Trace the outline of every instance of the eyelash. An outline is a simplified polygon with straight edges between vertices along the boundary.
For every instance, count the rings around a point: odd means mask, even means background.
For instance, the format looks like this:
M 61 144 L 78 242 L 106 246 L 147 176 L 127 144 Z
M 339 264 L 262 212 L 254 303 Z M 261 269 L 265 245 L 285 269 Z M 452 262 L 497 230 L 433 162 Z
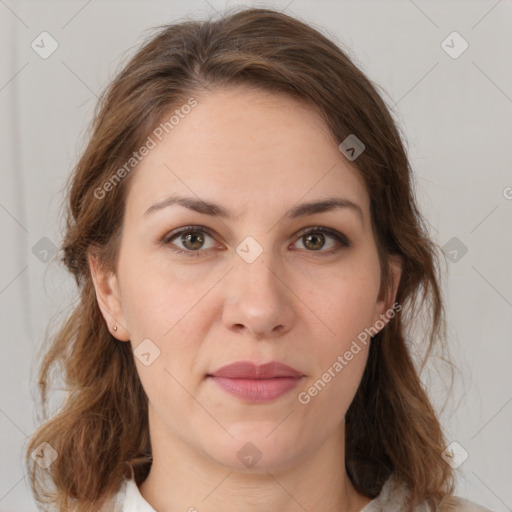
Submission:
M 174 231 L 166 235 L 161 241 L 161 243 L 171 248 L 171 250 L 178 254 L 188 257 L 200 257 L 204 251 L 200 249 L 196 251 L 186 250 L 171 246 L 171 241 L 183 234 L 199 232 L 204 232 L 213 238 L 213 235 L 210 229 L 203 226 L 188 226 L 175 231 Z M 351 247 L 351 241 L 344 235 L 335 230 L 320 226 L 312 226 L 314 227 L 309 227 L 299 233 L 298 238 L 299 239 L 307 235 L 321 233 L 332 237 L 338 242 L 339 247 L 325 251 L 306 251 L 312 253 L 318 252 L 322 255 L 330 255 L 342 249 Z

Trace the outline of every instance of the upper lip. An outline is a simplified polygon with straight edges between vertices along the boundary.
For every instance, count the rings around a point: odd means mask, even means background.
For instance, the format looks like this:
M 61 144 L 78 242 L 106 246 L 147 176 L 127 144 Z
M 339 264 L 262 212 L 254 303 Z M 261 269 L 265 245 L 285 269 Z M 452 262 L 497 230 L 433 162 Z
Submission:
M 224 366 L 213 372 L 210 376 L 238 379 L 267 379 L 283 377 L 300 377 L 304 375 L 301 372 L 285 364 L 275 361 L 259 365 L 249 361 L 239 361 Z

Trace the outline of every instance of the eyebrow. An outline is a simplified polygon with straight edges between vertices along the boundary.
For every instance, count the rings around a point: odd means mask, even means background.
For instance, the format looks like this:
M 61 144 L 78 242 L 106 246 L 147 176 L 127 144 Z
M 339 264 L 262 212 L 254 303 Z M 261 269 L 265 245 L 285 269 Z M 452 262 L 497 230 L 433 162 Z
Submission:
M 308 202 L 295 206 L 286 213 L 284 219 L 294 219 L 338 209 L 347 209 L 352 211 L 357 214 L 362 224 L 364 224 L 364 217 L 362 208 L 357 204 L 347 198 L 329 197 L 324 199 Z M 227 219 L 231 219 L 235 217 L 231 212 L 221 205 L 209 201 L 183 196 L 171 196 L 160 202 L 154 204 L 144 212 L 144 216 L 174 205 L 179 205 L 188 209 L 204 215 L 217 216 Z

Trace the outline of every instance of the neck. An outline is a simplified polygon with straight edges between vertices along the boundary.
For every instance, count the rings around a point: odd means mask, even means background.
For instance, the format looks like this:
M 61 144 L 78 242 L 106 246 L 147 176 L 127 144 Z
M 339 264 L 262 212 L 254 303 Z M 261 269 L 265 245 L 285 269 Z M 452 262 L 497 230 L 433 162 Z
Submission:
M 267 468 L 253 469 L 243 472 L 221 465 L 204 453 L 200 453 L 185 442 L 170 436 L 161 426 L 150 421 L 153 461 L 149 475 L 140 487 L 141 496 L 158 512 L 169 512 L 177 510 L 209 512 L 219 511 L 230 512 L 234 511 L 263 512 L 270 510 L 279 510 L 283 512 L 296 512 L 304 509 L 310 512 L 331 511 L 358 512 L 371 500 L 355 490 L 345 470 L 344 453 L 344 431 L 342 427 L 330 437 L 310 456 L 285 469 Z

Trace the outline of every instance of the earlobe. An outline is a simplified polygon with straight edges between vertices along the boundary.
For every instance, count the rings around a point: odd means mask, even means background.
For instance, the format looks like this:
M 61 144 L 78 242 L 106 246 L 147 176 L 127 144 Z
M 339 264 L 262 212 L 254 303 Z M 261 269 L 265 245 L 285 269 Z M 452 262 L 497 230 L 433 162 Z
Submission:
M 97 256 L 90 253 L 88 255 L 89 266 L 98 304 L 106 323 L 107 327 L 113 336 L 122 341 L 129 341 L 130 337 L 129 333 L 125 326 L 126 325 L 122 309 L 122 303 L 120 290 L 117 276 L 113 273 L 105 270 L 101 264 Z

